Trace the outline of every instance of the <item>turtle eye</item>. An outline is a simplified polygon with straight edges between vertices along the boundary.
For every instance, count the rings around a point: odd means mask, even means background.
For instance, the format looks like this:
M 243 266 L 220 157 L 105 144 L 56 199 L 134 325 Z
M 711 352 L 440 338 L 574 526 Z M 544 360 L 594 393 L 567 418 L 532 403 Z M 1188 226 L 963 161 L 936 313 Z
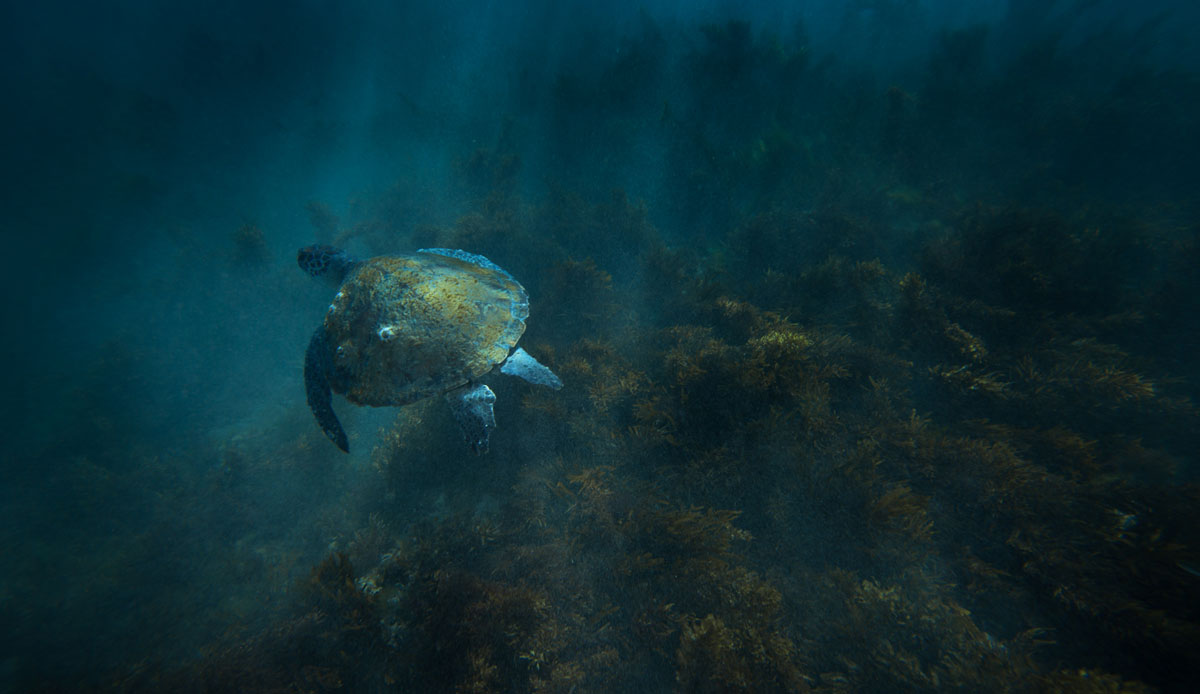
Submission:
M 381 341 L 387 342 L 393 339 L 396 335 L 396 329 L 392 326 L 382 326 L 378 331 L 378 335 Z

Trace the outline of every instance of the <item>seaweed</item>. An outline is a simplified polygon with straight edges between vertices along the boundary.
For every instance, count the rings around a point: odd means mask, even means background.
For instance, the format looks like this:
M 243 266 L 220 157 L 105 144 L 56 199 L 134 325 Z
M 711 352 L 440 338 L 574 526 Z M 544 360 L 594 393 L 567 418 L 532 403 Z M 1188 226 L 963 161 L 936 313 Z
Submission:
M 1120 335 L 1120 326 L 1141 321 L 1142 306 L 1076 282 L 1107 255 L 1087 237 L 1047 240 L 1030 229 L 1073 234 L 1066 222 L 973 222 L 927 242 L 920 271 L 898 271 L 875 255 L 869 233 L 837 254 L 795 259 L 751 280 L 729 281 L 725 255 L 667 246 L 636 206 L 618 194 L 607 207 L 565 197 L 539 208 L 514 197 L 488 198 L 441 235 L 498 247 L 526 242 L 516 216 L 554 214 L 548 269 L 538 281 L 551 320 L 529 337 L 570 387 L 554 393 L 497 383 L 500 394 L 512 403 L 494 447 L 494 477 L 479 476 L 447 441 L 454 426 L 437 401 L 406 407 L 383 432 L 371 460 L 383 489 L 374 507 L 321 519 L 348 553 L 327 558 L 294 596 L 294 617 L 209 652 L 203 680 L 253 689 L 404 686 L 469 692 L 692 691 L 1137 691 L 1190 678 L 1200 618 L 1189 598 L 1197 559 L 1196 489 L 1175 486 L 1176 502 L 1164 503 L 1161 490 L 1186 470 L 1196 414 L 1187 385 Z M 633 248 L 592 258 L 578 233 L 601 220 L 614 220 L 637 240 Z M 234 501 L 254 466 L 241 449 L 230 448 L 213 488 Z M 660 310 L 625 312 L 619 272 L 661 292 Z M 761 218 L 730 233 L 737 239 L 758 233 L 770 249 L 773 220 Z M 1060 258 L 1085 249 L 1069 262 L 1045 263 L 1046 246 Z M 986 219 L 1025 220 L 1023 213 L 997 213 Z M 195 676 L 191 670 L 130 683 Z
M 6 595 L 6 617 L 37 623 L 22 612 L 58 539 L 94 577 L 86 593 L 55 577 L 51 592 L 89 625 L 100 624 L 99 603 L 130 604 L 131 642 L 141 644 L 179 613 L 205 614 L 195 659 L 130 665 L 109 680 L 114 690 L 577 692 L 1184 691 L 1199 677 L 1200 611 L 1194 599 L 1200 556 L 1194 332 L 1200 240 L 1187 207 L 1074 202 L 1099 179 L 1069 165 L 1078 135 L 1034 158 L 1025 155 L 1077 121 L 1090 133 L 1129 122 L 1131 101 L 1195 87 L 1168 76 L 1122 87 L 1102 112 L 1088 112 L 1105 90 L 1056 80 L 1068 66 L 1056 27 L 1000 69 L 991 64 L 992 31 L 977 26 L 939 36 L 923 82 L 902 77 L 886 90 L 820 77 L 831 67 L 810 64 L 802 27 L 785 39 L 741 21 L 699 27 L 672 64 L 673 34 L 644 19 L 643 32 L 595 71 L 555 75 L 549 158 L 592 150 L 572 137 L 592 126 L 610 150 L 657 126 L 665 182 L 648 197 L 607 163 L 555 180 L 536 198 L 527 179 L 542 155 L 522 140 L 528 114 L 498 119 L 494 140 L 456 142 L 449 193 L 409 181 L 352 202 L 343 222 L 322 202 L 306 207 L 317 239 L 391 253 L 406 245 L 459 247 L 487 255 L 527 283 L 533 312 L 523 343 L 564 378 L 561 392 L 487 376 L 504 405 L 489 457 L 467 457 L 440 400 L 407 405 L 379 432 L 368 463 L 331 464 L 297 395 L 307 432 L 263 442 L 240 436 L 182 454 L 141 430 L 162 422 L 124 416 L 124 406 L 150 388 L 139 350 L 118 343 L 96 356 L 70 412 L 78 424 L 41 453 L 42 495 L 120 540 L 86 548 L 84 532 L 45 538 Z M 270 266 L 262 229 L 246 224 L 233 237 L 235 261 Z M 147 599 L 144 586 L 257 586 L 187 603 L 169 588 Z M 38 645 L 55 642 L 60 616 L 15 632 Z M 49 522 L 62 513 L 17 498 L 12 511 Z M 870 3 L 877 16 L 908 17 L 913 3 Z M 973 192 L 1012 185 L 1019 204 Z M 996 121 L 1028 109 L 1032 115 L 1005 129 Z M 1078 161 L 1120 161 L 1119 153 L 1097 153 Z
M 268 262 L 270 256 L 263 231 L 257 225 L 246 223 L 239 227 L 233 235 L 233 259 L 236 264 L 251 267 L 260 267 Z

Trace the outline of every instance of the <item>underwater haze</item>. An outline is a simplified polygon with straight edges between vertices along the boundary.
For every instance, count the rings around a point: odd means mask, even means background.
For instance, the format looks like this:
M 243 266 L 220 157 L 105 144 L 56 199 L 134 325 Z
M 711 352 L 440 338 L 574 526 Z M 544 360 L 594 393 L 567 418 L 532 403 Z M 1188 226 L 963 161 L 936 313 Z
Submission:
M 520 1 L 115 2 L 7 2 L 0 11 L 6 316 L 0 526 L 6 558 L 0 573 L 0 691 L 195 692 L 1105 692 L 1197 692 L 1200 671 L 1200 6 L 1188 0 Z M 349 454 L 325 437 L 306 400 L 305 351 L 339 290 L 297 267 L 298 248 L 325 243 L 360 259 L 440 247 L 485 256 L 529 292 L 529 318 L 520 345 L 563 379 L 558 391 L 493 372 L 480 377 L 497 395 L 489 452 L 476 456 L 440 395 L 399 407 L 362 407 L 334 395 Z M 379 375 L 452 380 L 415 362 Z

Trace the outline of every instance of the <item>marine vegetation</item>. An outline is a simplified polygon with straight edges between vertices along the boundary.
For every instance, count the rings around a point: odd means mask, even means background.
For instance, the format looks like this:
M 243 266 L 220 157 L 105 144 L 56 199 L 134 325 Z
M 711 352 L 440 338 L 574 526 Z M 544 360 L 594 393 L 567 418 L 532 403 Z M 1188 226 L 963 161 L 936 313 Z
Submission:
M 616 95 L 604 133 L 618 141 L 640 127 L 661 129 L 667 184 L 651 201 L 605 177 L 590 187 L 557 180 L 534 192 L 517 184 L 525 162 L 517 123 L 504 121 L 494 145 L 465 142 L 455 175 L 465 211 L 445 220 L 423 208 L 408 227 L 399 221 L 425 190 L 404 183 L 357 204 L 343 221 L 320 202 L 307 206 L 317 238 L 391 253 L 403 247 L 460 248 L 495 259 L 527 283 L 531 323 L 521 342 L 566 384 L 557 392 L 512 378 L 487 381 L 508 407 L 481 460 L 455 440 L 457 421 L 437 402 L 417 401 L 356 440 L 375 448 L 352 470 L 305 419 L 304 434 L 268 453 L 247 440 L 230 440 L 202 485 L 231 512 L 202 519 L 238 541 L 230 556 L 259 558 L 244 573 L 269 573 L 278 591 L 267 614 L 243 621 L 185 659 L 129 665 L 105 682 L 115 691 L 599 693 L 620 692 L 1184 692 L 1200 680 L 1200 418 L 1195 326 L 1200 324 L 1200 233 L 1194 207 L 1085 196 L 1111 184 L 1110 172 L 1074 169 L 1072 126 L 1104 130 L 1086 118 L 1104 94 L 1089 81 L 1059 83 L 1066 58 L 1040 43 L 989 73 L 982 29 L 942 35 L 923 82 L 907 86 L 843 84 L 809 61 L 803 28 L 782 37 L 735 22 L 703 27 L 676 66 L 667 61 L 664 33 L 648 21 L 623 57 L 596 73 L 563 75 L 551 100 L 552 145 L 567 148 L 594 115 L 590 86 Z M 285 471 L 308 474 L 322 490 L 293 504 L 321 508 L 302 539 L 254 536 L 261 508 L 246 485 Z M 144 482 L 83 437 L 59 450 L 99 486 Z M 259 233 L 246 227 L 233 238 L 238 263 L 260 257 Z M 189 517 L 183 496 L 162 496 L 160 517 Z M 1028 104 L 1029 92 L 1054 96 L 1056 109 Z M 991 186 L 975 164 L 990 151 Z M 313 377 L 321 396 L 328 407 L 330 380 Z M 678 91 L 659 92 L 665 76 L 681 79 Z M 521 331 L 478 374 L 504 359 Z M 913 3 L 861 3 L 901 12 Z M 1121 159 L 1125 143 L 1094 154 Z
M 911 269 L 889 267 L 871 242 L 733 283 L 706 257 L 671 248 L 640 220 L 637 283 L 665 287 L 659 307 L 622 315 L 632 291 L 583 250 L 592 240 L 563 232 L 540 286 L 553 312 L 575 311 L 568 321 L 546 321 L 531 343 L 570 384 L 559 393 L 507 384 L 522 405 L 494 438 L 487 482 L 470 472 L 471 458 L 444 441 L 453 424 L 438 407 L 413 406 L 382 432 L 372 459 L 388 500 L 296 592 L 296 615 L 162 680 L 252 691 L 399 690 L 501 692 L 1151 691 L 1199 676 L 1193 655 L 1200 642 L 1200 614 L 1195 603 L 1200 491 L 1184 479 L 1200 421 L 1189 391 L 1123 331 L 1154 310 L 1155 290 L 1118 296 L 1091 278 L 1113 254 L 1164 252 L 1116 219 L 1109 235 L 1089 231 L 1102 220 L 1069 220 L 1018 209 L 970 207 L 925 243 Z M 584 227 L 612 201 L 593 206 L 577 198 L 529 208 L 533 217 L 552 213 L 562 229 Z M 440 472 L 439 499 L 429 503 L 434 464 L 459 472 Z M 642 220 L 638 206 L 621 197 L 619 218 Z M 835 297 L 822 311 L 810 310 L 813 297 Z M 819 228 L 843 223 L 827 217 L 804 222 Z

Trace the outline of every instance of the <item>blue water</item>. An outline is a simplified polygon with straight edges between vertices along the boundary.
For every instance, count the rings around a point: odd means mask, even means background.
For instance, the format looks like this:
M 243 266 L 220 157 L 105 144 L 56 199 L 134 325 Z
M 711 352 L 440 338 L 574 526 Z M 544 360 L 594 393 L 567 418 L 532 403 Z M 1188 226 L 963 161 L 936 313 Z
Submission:
M 8 4 L 0 11 L 6 321 L 0 531 L 7 558 L 0 573 L 0 691 L 469 691 L 474 692 L 1195 691 L 1200 647 L 1200 360 L 1200 127 L 1200 10 L 1193 2 L 884 0 L 873 2 L 135 2 Z M 531 312 L 521 345 L 563 378 L 560 392 L 489 373 L 497 423 L 487 455 L 474 456 L 441 397 L 398 408 L 364 408 L 333 398 L 352 451 L 343 455 L 320 431 L 305 400 L 304 351 L 337 290 L 297 268 L 298 247 L 331 243 L 360 258 L 448 247 L 488 257 L 528 290 Z

